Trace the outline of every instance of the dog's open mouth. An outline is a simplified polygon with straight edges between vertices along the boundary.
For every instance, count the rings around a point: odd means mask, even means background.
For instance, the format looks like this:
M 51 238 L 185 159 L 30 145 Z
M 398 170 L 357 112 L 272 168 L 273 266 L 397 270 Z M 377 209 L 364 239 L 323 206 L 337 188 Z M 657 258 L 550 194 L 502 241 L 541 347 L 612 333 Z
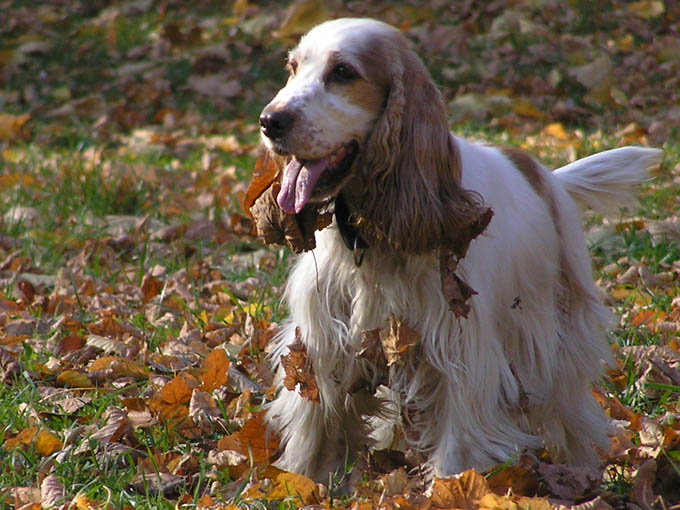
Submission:
M 282 210 L 288 213 L 299 213 L 310 200 L 316 191 L 317 195 L 325 193 L 330 194 L 336 186 L 340 183 L 351 166 L 358 151 L 358 145 L 357 141 L 352 141 L 322 158 L 311 160 L 299 159 L 294 156 L 283 171 L 281 189 L 277 197 L 277 201 Z

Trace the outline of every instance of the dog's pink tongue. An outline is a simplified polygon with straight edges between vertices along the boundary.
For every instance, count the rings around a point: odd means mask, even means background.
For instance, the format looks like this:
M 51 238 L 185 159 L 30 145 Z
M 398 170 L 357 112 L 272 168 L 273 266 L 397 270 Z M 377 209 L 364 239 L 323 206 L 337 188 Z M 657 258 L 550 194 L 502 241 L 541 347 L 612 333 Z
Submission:
M 304 207 L 311 197 L 314 187 L 326 167 L 328 158 L 324 158 L 306 161 L 304 167 L 298 159 L 293 158 L 283 171 L 283 175 L 280 192 L 277 197 L 277 201 L 282 210 L 288 213 L 299 213 Z

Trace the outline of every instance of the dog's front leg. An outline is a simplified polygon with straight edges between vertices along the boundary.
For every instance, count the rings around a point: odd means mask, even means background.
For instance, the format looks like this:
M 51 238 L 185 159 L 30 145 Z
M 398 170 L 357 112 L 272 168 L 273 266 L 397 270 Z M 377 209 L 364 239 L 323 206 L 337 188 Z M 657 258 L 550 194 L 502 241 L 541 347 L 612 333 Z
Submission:
M 273 355 L 278 361 L 289 352 L 289 346 L 300 341 L 305 347 L 309 365 L 308 370 L 316 374 L 315 380 L 318 384 L 320 402 L 316 402 L 301 394 L 299 385 L 291 390 L 287 389 L 282 383 L 286 373 L 280 365 L 277 371 L 278 395 L 268 408 L 267 415 L 268 421 L 281 437 L 285 450 L 277 464 L 284 469 L 301 473 L 322 482 L 328 482 L 329 473 L 340 473 L 350 455 L 355 454 L 347 449 L 357 444 L 357 438 L 348 437 L 360 429 L 359 418 L 354 416 L 348 403 L 349 395 L 341 392 L 339 383 L 329 376 L 328 355 L 324 356 L 319 352 L 316 339 L 312 340 L 310 332 L 289 321 L 275 340 L 275 349 Z M 318 335 L 328 335 L 327 331 L 317 331 Z

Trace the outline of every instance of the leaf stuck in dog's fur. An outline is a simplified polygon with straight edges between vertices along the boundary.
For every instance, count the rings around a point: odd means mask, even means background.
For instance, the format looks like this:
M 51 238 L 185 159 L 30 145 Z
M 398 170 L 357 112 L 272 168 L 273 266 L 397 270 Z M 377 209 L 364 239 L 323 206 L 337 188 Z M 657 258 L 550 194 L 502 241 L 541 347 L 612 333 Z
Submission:
M 314 370 L 308 360 L 306 348 L 300 339 L 299 327 L 296 331 L 296 342 L 289 347 L 289 354 L 281 356 L 281 363 L 285 372 L 283 383 L 286 389 L 294 392 L 299 385 L 299 394 L 304 398 L 316 403 L 320 403 L 320 397 L 314 374 Z
M 404 365 L 405 356 L 407 352 L 415 346 L 420 343 L 420 337 L 418 333 L 409 327 L 396 317 L 392 316 L 389 321 L 389 325 L 387 328 L 380 330 L 379 336 L 386 362 L 388 367 L 395 363 Z
M 276 180 L 279 174 L 279 167 L 268 151 L 265 151 L 256 161 L 251 180 L 247 189 L 243 203 L 243 209 L 255 219 L 250 210 L 257 200 Z
M 257 233 L 267 244 L 274 244 L 287 245 L 296 253 L 312 250 L 316 247 L 314 232 L 328 226 L 332 220 L 332 212 L 325 210 L 325 204 L 308 204 L 299 214 L 290 214 L 283 211 L 279 206 L 276 200 L 280 187 L 279 182 L 275 182 L 256 198 L 249 211 L 255 221 Z
M 454 314 L 458 318 L 462 317 L 467 318 L 471 308 L 467 301 L 471 297 L 477 293 L 473 289 L 455 274 L 458 262 L 456 255 L 450 250 L 441 249 L 440 252 L 440 266 L 442 290 L 450 309 Z

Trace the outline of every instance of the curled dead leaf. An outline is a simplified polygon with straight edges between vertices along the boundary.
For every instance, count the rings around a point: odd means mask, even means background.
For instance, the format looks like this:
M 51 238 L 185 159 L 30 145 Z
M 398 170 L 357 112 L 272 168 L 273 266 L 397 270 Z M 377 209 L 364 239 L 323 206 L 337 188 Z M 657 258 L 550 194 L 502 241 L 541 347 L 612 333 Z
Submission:
M 303 397 L 315 403 L 320 403 L 320 397 L 318 388 L 316 382 L 313 368 L 307 357 L 307 353 L 305 345 L 301 342 L 299 328 L 296 331 L 296 342 L 289 346 L 289 353 L 281 356 L 281 364 L 285 373 L 283 383 L 286 389 L 294 392 L 299 384 L 299 394 Z
M 420 335 L 396 317 L 392 316 L 389 320 L 388 328 L 380 330 L 379 335 L 387 365 L 390 366 L 395 363 L 403 365 L 405 362 L 405 357 L 407 352 L 420 343 Z

